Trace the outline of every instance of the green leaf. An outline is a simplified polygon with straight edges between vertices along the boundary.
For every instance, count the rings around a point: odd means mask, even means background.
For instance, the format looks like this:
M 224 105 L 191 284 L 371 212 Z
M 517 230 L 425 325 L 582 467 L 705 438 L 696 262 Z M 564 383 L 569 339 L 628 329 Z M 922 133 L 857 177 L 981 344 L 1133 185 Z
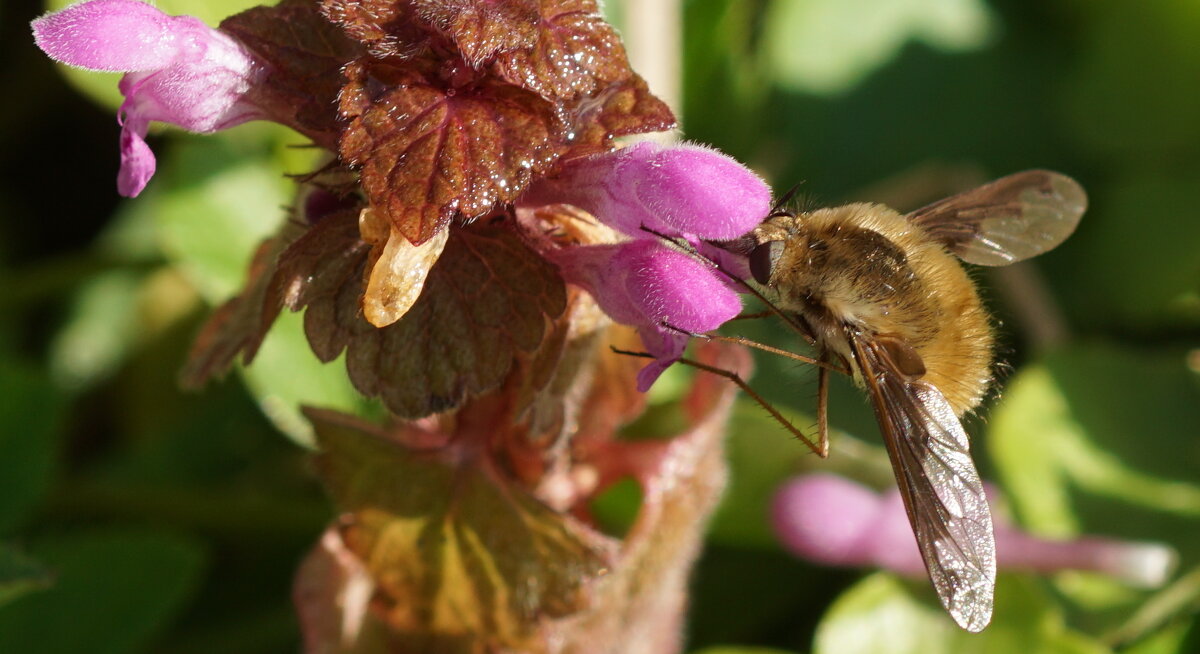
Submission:
M 866 578 L 844 593 L 834 604 L 818 626 L 813 650 L 815 654 L 944 654 L 1012 654 L 1102 654 L 1110 651 L 1099 643 L 1066 627 L 1060 612 L 1033 582 L 1022 578 L 1002 576 L 998 583 L 993 621 L 982 633 L 972 634 L 958 628 L 937 603 L 931 592 L 927 592 L 921 580 L 919 594 L 914 594 L 913 587 L 886 573 L 876 573 Z
M 1200 475 L 1193 456 L 1180 456 L 1181 452 L 1194 451 L 1195 425 L 1200 424 L 1200 394 L 1190 379 L 1183 352 L 1134 352 L 1105 345 L 1071 347 L 1047 357 L 1041 364 L 1026 367 L 1010 382 L 1004 402 L 992 412 L 988 444 L 999 472 L 1024 523 L 1040 533 L 1069 536 L 1082 530 L 1121 534 L 1140 540 L 1159 538 L 1199 555 L 1200 543 L 1195 525 L 1200 513 Z
M 976 0 L 892 0 L 888 2 L 869 0 L 776 0 L 769 5 L 764 23 L 767 64 L 780 84 L 791 89 L 821 94 L 833 94 L 848 90 L 869 74 L 892 59 L 909 40 L 917 40 L 942 50 L 957 51 L 976 49 L 986 44 L 993 29 L 993 17 L 985 4 Z
M 23 595 L 32 591 L 45 588 L 51 585 L 53 577 L 45 567 L 7 544 L 0 542 L 0 607 Z
M 171 622 L 198 585 L 204 555 L 197 545 L 188 539 L 151 532 L 111 532 L 53 541 L 31 549 L 33 554 L 53 571 L 56 581 L 51 590 L 24 596 L 0 608 L 0 652 L 116 654 L 141 651 Z
M 55 335 L 50 354 L 50 367 L 60 386 L 75 390 L 86 387 L 116 370 L 136 342 L 140 329 L 138 309 L 138 294 L 145 279 L 144 275 L 132 270 L 119 269 L 97 275 L 87 281 L 78 292 L 71 309 L 71 314 L 63 328 Z
M 54 477 L 66 402 L 59 389 L 54 386 L 43 372 L 9 361 L 0 359 L 0 406 L 0 488 L 0 534 L 11 533 L 20 526 L 48 489 Z
M 1076 235 L 1044 262 L 1051 273 L 1046 277 L 1079 323 L 1095 327 L 1114 326 L 1144 330 L 1161 326 L 1200 325 L 1200 221 L 1180 218 L 1189 215 L 1195 202 L 1196 180 L 1200 170 L 1175 167 L 1169 173 L 1135 172 L 1092 192 L 1092 208 L 1084 218 Z
M 284 178 L 282 166 L 272 153 L 273 141 L 285 132 L 252 124 L 220 135 L 181 139 L 165 163 L 162 175 L 150 187 L 150 197 L 139 198 L 140 209 L 155 215 L 162 247 L 170 259 L 181 267 L 207 300 L 214 302 L 224 300 L 241 286 L 247 263 L 258 244 L 272 233 L 285 218 L 295 185 Z
M 294 441 L 305 447 L 314 447 L 312 424 L 302 415 L 302 406 L 318 406 L 368 418 L 380 415 L 382 411 L 378 402 L 364 397 L 352 385 L 345 372 L 344 356 L 323 364 L 312 352 L 304 332 L 302 315 L 285 311 L 276 319 L 276 323 L 263 342 L 252 365 L 243 368 L 242 372 L 248 386 L 270 420 Z
M 295 184 L 283 177 L 284 166 L 276 148 L 299 138 L 280 128 L 249 130 L 241 127 L 236 136 L 224 135 L 187 140 L 178 147 L 151 199 L 139 199 L 138 210 L 154 214 L 164 249 L 170 259 L 184 270 L 206 299 L 215 303 L 225 300 L 241 286 L 254 249 L 284 220 Z M 244 371 L 248 385 L 275 426 L 304 447 L 312 445 L 312 430 L 298 408 L 306 403 L 370 416 L 378 412 L 352 388 L 341 365 L 323 365 L 312 352 L 300 327 L 301 316 L 283 315 L 262 343 L 254 366 Z
M 1192 0 L 1146 0 L 1134 3 L 1112 0 L 1087 3 L 1079 14 L 1083 20 L 1081 52 L 1074 77 L 1066 88 L 1067 125 L 1082 145 L 1123 163 L 1131 161 L 1136 165 L 1166 157 L 1194 156 L 1200 136 L 1200 96 L 1193 92 L 1195 80 L 1200 78 L 1200 50 L 1195 47 L 1200 31 L 1200 11 Z

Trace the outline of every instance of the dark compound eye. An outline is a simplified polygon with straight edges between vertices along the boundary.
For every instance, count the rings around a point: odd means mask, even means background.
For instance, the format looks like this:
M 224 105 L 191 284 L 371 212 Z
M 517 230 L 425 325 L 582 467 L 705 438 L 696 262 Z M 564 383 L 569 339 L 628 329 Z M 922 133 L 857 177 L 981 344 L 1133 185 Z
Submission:
M 761 284 L 768 284 L 778 260 L 784 248 L 784 242 L 776 240 L 763 243 L 755 247 L 750 253 L 748 259 L 751 273 L 755 280 Z

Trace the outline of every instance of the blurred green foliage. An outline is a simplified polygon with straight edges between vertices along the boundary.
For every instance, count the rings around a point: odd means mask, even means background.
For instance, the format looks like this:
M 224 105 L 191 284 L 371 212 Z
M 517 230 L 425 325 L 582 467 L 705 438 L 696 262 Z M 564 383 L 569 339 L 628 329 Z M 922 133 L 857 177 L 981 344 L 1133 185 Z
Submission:
M 1036 166 L 1075 175 L 1091 193 L 1091 208 L 1074 238 L 1013 276 L 978 274 L 1001 328 L 1006 390 L 969 425 L 985 475 L 997 481 L 1021 524 L 1046 535 L 1092 533 L 1169 543 L 1179 551 L 1182 571 L 1200 567 L 1200 221 L 1195 208 L 1200 179 L 1200 8 L 1193 0 L 754 0 L 686 0 L 684 6 L 684 136 L 715 145 L 760 169 L 781 190 L 799 182 L 814 205 L 871 197 L 908 210 L 961 184 Z M 291 183 L 281 176 L 312 164 L 298 137 L 256 124 L 204 139 L 174 133 L 153 139 L 161 172 L 136 202 L 116 198 L 115 78 L 68 72 L 73 89 L 31 43 L 25 24 L 43 9 L 33 0 L 5 4 L 0 66 L 19 99 L 0 108 L 0 289 L 0 652 L 283 652 L 296 650 L 298 637 L 288 598 L 291 573 L 330 515 L 300 448 L 312 435 L 296 409 L 300 402 L 370 414 L 348 385 L 340 362 L 322 366 L 309 353 L 294 316 L 279 322 L 249 373 L 187 396 L 175 391 L 174 376 L 207 309 L 239 285 L 251 248 L 284 215 Z M 822 466 L 877 484 L 886 480 L 864 397 L 839 381 L 832 399 L 835 457 L 819 463 L 750 403 L 738 410 L 731 439 L 732 486 L 694 580 L 690 645 L 707 654 L 782 652 L 1038 652 L 1172 654 L 1200 651 L 1194 620 L 1200 589 L 1192 573 L 1157 595 L 1074 573 L 1049 579 L 1003 575 L 995 624 L 980 638 L 954 631 L 922 584 L 883 575 L 817 568 L 783 554 L 771 537 L 764 512 L 773 487 L 797 470 Z M 809 372 L 787 361 L 761 357 L 754 385 L 808 426 L 816 386 Z M 248 2 L 178 2 L 158 6 L 215 21 Z M 737 329 L 748 336 L 790 347 L 795 339 L 761 320 Z M 597 507 L 602 515 L 620 516 L 637 497 L 629 492 Z

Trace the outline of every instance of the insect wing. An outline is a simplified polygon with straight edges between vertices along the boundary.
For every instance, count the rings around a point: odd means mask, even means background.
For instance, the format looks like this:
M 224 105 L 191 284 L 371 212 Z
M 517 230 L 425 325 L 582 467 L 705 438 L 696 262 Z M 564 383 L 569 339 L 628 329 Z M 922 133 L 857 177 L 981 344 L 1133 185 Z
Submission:
M 885 441 L 904 504 L 931 581 L 945 609 L 962 628 L 975 633 L 982 630 L 991 620 L 996 572 L 994 536 L 990 512 L 980 477 L 970 456 L 967 436 L 954 412 L 940 391 L 928 383 L 910 381 L 894 367 L 886 351 L 877 343 L 859 334 L 850 338 Z
M 1086 194 L 1079 184 L 1066 175 L 1044 170 L 1032 170 L 1013 174 L 960 194 L 941 200 L 910 213 L 908 218 L 964 261 L 978 265 L 999 266 L 1011 264 L 1053 249 L 1073 232 L 1087 206 Z

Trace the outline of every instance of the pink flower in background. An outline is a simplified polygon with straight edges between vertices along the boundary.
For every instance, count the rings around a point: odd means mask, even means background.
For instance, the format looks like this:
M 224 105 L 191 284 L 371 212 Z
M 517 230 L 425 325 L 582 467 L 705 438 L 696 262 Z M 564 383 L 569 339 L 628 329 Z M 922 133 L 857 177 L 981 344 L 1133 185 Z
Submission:
M 565 203 L 579 207 L 630 239 L 618 243 L 565 248 L 549 255 L 569 281 L 585 288 L 616 321 L 637 327 L 647 351 L 656 357 L 639 375 L 638 388 L 645 392 L 668 366 L 681 357 L 689 338 L 678 330 L 697 333 L 711 331 L 741 312 L 741 301 L 724 276 L 705 261 L 667 245 L 659 235 L 681 238 L 699 247 L 701 239 L 733 240 L 758 225 L 771 209 L 771 190 L 757 175 L 733 159 L 713 149 L 692 145 L 665 147 L 645 142 L 624 149 L 588 157 L 569 164 L 559 176 L 536 183 L 521 201 L 531 205 Z
M 850 480 L 832 474 L 814 474 L 795 478 L 784 484 L 777 493 L 772 508 L 772 522 L 777 535 L 786 548 L 803 558 L 826 565 L 855 567 L 876 566 L 909 576 L 923 576 L 925 569 L 897 488 L 881 494 Z M 1062 570 L 1084 570 L 1102 573 L 1139 587 L 1160 586 L 1173 570 L 1176 556 L 1170 548 L 1162 544 L 1129 542 L 1091 536 L 1067 540 L 1049 540 L 1033 536 L 998 519 L 995 526 L 998 565 L 1002 568 L 1046 573 Z
M 190 16 L 170 16 L 138 0 L 95 0 L 74 5 L 33 21 L 32 26 L 37 45 L 56 61 L 91 70 L 127 73 L 119 84 L 125 100 L 119 111 L 121 164 L 117 190 L 126 197 L 138 196 L 156 170 L 155 157 L 144 140 L 150 121 L 168 122 L 193 132 L 209 133 L 261 117 L 257 109 L 242 100 L 262 72 L 251 56 L 236 40 Z

